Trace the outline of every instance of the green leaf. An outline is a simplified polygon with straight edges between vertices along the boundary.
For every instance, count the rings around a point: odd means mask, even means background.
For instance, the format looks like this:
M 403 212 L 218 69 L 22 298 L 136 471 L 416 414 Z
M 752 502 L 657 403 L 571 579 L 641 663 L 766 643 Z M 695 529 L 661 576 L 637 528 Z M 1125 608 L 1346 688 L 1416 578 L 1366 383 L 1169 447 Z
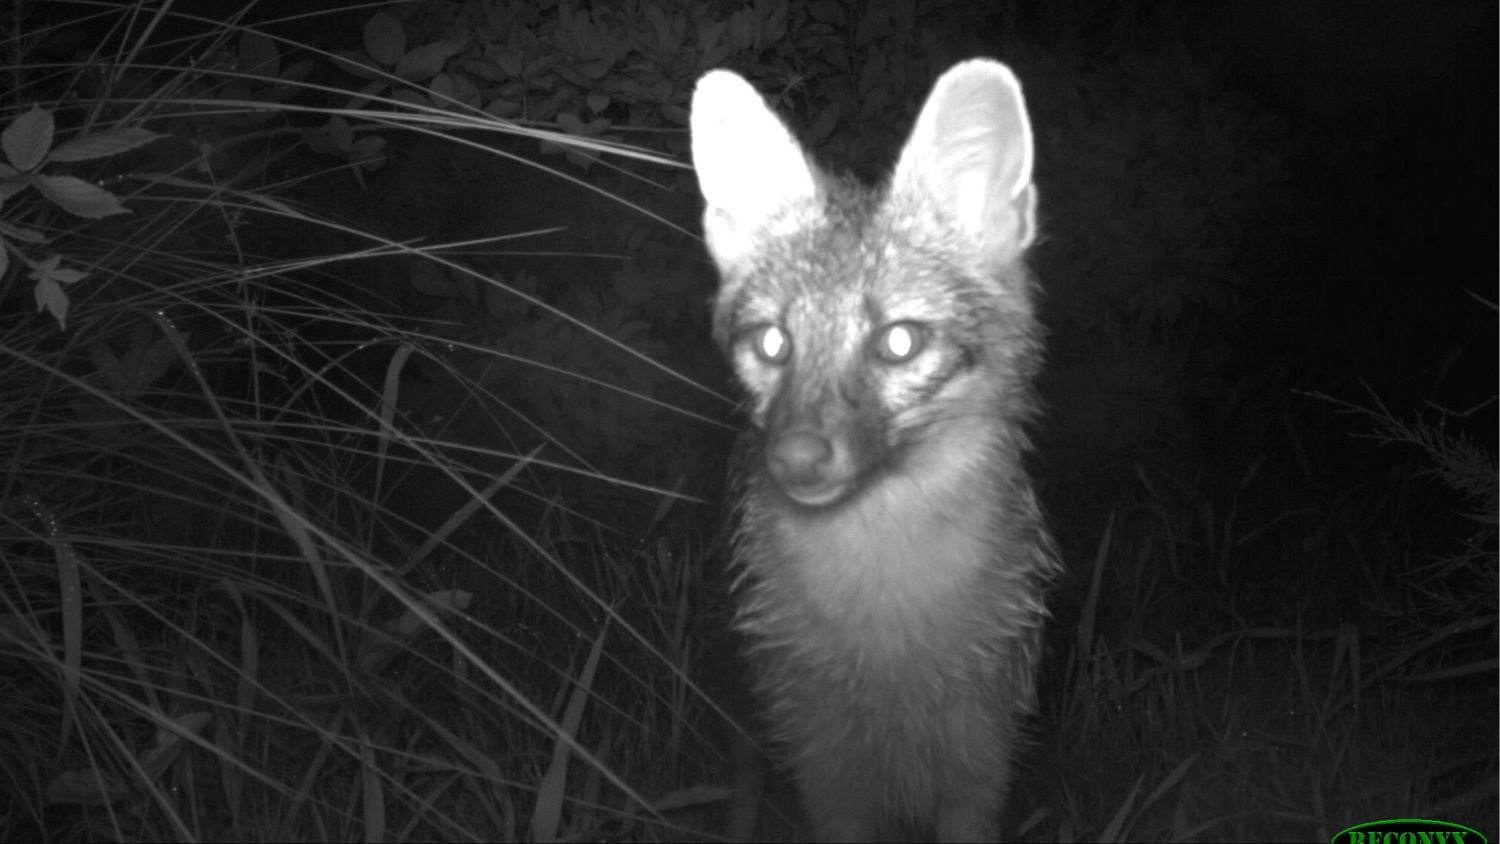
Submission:
M 502 118 L 508 118 L 513 117 L 521 113 L 522 108 L 519 103 L 505 99 L 497 98 L 484 106 L 483 111 L 491 115 Z
M 554 72 L 567 83 L 577 86 L 581 88 L 589 86 L 590 82 L 589 78 L 578 69 L 575 65 L 564 62 L 561 62 L 554 67 Z
M 411 81 L 421 81 L 429 79 L 442 71 L 446 60 L 467 48 L 468 38 L 450 38 L 415 48 L 399 59 L 393 72 L 399 77 Z
M 300 82 L 306 79 L 314 67 L 314 62 L 310 59 L 306 59 L 295 62 L 286 68 L 279 78 L 284 82 Z
M 417 262 L 412 266 L 410 277 L 413 287 L 421 294 L 445 298 L 451 298 L 459 295 L 459 291 L 451 276 L 438 267 L 428 262 Z
M 811 124 L 806 132 L 807 141 L 811 147 L 816 148 L 832 134 L 840 115 L 840 107 L 835 103 L 831 103 L 820 111 L 819 115 Z
M 740 10 L 731 16 L 729 24 L 731 41 L 735 52 L 745 52 L 754 46 L 758 29 L 752 21 L 752 13 L 748 10 Z
M 139 755 L 139 763 L 149 779 L 156 780 L 163 776 L 188 745 L 182 734 L 196 734 L 201 732 L 211 720 L 212 716 L 208 712 L 186 713 L 173 719 L 158 715 L 165 722 L 174 724 L 176 729 L 159 727 L 155 736 L 155 745 Z
M 0 146 L 10 163 L 22 172 L 30 172 L 42 163 L 53 142 L 54 126 L 52 113 L 33 104 L 31 110 L 15 119 L 0 135 Z
M 384 138 L 372 135 L 362 138 L 355 142 L 349 156 L 350 161 L 358 164 L 361 169 L 372 171 L 380 169 L 386 162 L 386 157 L 383 152 L 386 142 Z
M 11 174 L 0 177 L 0 207 L 13 196 L 24 190 L 31 183 L 31 176 L 15 174 Z
M 405 88 L 392 92 L 391 98 L 395 101 L 409 105 L 419 110 L 428 108 L 432 105 L 429 99 L 422 93 Z
M 65 210 L 78 216 L 90 219 L 98 219 L 115 214 L 130 213 L 118 201 L 114 195 L 81 179 L 69 176 L 52 176 L 40 175 L 35 177 L 33 183 L 45 197 Z
M 614 60 L 599 58 L 580 61 L 574 64 L 575 69 L 588 79 L 593 80 L 603 80 L 614 66 Z
M 121 127 L 70 139 L 51 151 L 48 160 L 56 162 L 76 162 L 106 157 L 122 153 L 149 143 L 165 136 L 142 128 L 132 127 Z
M 459 61 L 459 66 L 465 73 L 485 82 L 496 82 L 504 78 L 504 72 L 497 62 L 488 58 L 471 58 Z
M 352 131 L 347 121 L 342 117 L 337 115 L 330 118 L 323 126 L 303 130 L 304 141 L 316 152 L 323 154 L 335 154 L 349 151 L 352 143 Z
M 246 28 L 241 34 L 239 45 L 240 70 L 247 75 L 261 77 L 268 81 L 276 81 L 280 75 L 279 53 L 275 42 L 265 34 Z
M 479 105 L 479 94 L 477 89 L 465 76 L 440 72 L 428 86 L 432 95 L 433 103 L 439 107 L 447 109 L 454 109 L 456 103 L 476 109 Z
M 43 234 L 35 230 L 14 225 L 0 219 L 0 236 L 6 237 L 37 245 L 45 244 L 48 240 Z M 0 278 L 5 274 L 0 271 Z
M 785 39 L 787 34 L 789 8 L 787 3 L 780 3 L 771 7 L 765 19 L 761 34 L 764 44 L 774 44 Z M 761 6 L 759 11 L 765 11 L 765 7 Z
M 549 91 L 553 90 L 556 84 L 556 75 L 553 69 L 564 60 L 562 56 L 552 54 L 540 56 L 527 64 L 522 73 L 522 78 L 528 82 L 544 90 Z
M 69 307 L 69 299 L 62 285 L 75 283 L 85 277 L 86 273 L 74 270 L 60 268 L 61 257 L 56 255 L 51 255 L 34 266 L 28 277 L 38 282 L 33 293 L 39 311 L 47 311 L 57 319 L 60 329 L 64 329 Z
M 127 799 L 134 794 L 130 784 L 117 775 L 92 768 L 63 771 L 47 784 L 46 799 L 51 803 L 104 806 Z
M 364 47 L 369 56 L 382 66 L 389 67 L 396 64 L 406 53 L 406 38 L 401 23 L 387 13 L 379 12 L 372 16 L 364 27 Z
M 107 342 L 98 341 L 88 346 L 90 359 L 105 379 L 111 392 L 117 396 L 131 398 L 139 396 L 179 360 L 178 345 L 185 345 L 191 332 L 172 332 L 153 341 L 151 327 L 146 323 L 140 323 L 130 332 L 129 347 L 123 355 L 117 355 Z M 70 281 L 59 277 L 59 281 Z
M 347 108 L 352 109 L 361 109 L 366 107 L 374 97 L 387 87 L 388 83 L 384 77 L 366 82 L 358 92 L 350 98 Z
M 486 49 L 486 55 L 495 62 L 503 73 L 508 77 L 515 78 L 521 75 L 525 66 L 525 56 L 521 48 L 511 45 L 498 44 Z
M 720 39 L 724 30 L 720 28 L 716 34 L 712 46 L 703 55 L 698 64 L 699 71 L 703 72 L 721 66 L 732 52 L 734 48 L 732 44 Z
M 654 4 L 646 7 L 648 22 L 655 34 L 655 44 L 663 46 L 671 45 L 680 43 L 680 39 L 676 38 L 673 31 L 674 21 L 668 17 L 661 7 Z
M 719 48 L 725 45 L 720 44 L 728 25 L 728 21 L 724 19 L 711 19 L 705 16 L 700 16 L 694 19 L 697 29 L 694 40 L 702 52 L 697 66 L 700 71 L 705 71 L 716 66 L 709 57 Z
M 50 278 L 62 283 L 71 284 L 81 280 L 88 274 L 83 271 L 65 268 L 61 266 L 61 255 L 51 255 L 42 261 L 35 265 L 29 277 L 39 281 L 45 278 Z
M 351 51 L 342 51 L 333 56 L 335 64 L 341 69 L 350 74 L 362 79 L 378 81 L 385 81 L 387 77 L 378 66 L 365 56 Z

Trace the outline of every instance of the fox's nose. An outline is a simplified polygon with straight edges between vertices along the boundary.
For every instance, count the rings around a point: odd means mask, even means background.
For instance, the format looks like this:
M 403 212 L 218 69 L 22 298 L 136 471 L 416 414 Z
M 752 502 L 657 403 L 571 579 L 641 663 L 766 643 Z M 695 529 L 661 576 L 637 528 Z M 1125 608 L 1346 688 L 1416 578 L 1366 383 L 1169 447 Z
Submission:
M 827 437 L 813 430 L 800 430 L 785 433 L 778 437 L 769 450 L 769 467 L 773 476 L 782 487 L 790 492 L 806 489 L 817 489 L 828 481 L 828 471 L 832 464 L 835 449 Z

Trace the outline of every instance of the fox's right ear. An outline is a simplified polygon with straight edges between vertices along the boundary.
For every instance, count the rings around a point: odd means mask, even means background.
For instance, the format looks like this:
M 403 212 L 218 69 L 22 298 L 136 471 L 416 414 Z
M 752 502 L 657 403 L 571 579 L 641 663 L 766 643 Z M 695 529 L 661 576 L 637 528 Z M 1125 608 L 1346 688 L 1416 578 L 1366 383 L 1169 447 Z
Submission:
M 706 204 L 704 231 L 710 253 L 723 271 L 739 265 L 771 227 L 780 222 L 792 231 L 797 225 L 784 214 L 788 207 L 815 197 L 816 180 L 798 142 L 748 82 L 730 70 L 714 70 L 701 77 L 694 93 L 691 108 L 691 143 L 693 160 Z

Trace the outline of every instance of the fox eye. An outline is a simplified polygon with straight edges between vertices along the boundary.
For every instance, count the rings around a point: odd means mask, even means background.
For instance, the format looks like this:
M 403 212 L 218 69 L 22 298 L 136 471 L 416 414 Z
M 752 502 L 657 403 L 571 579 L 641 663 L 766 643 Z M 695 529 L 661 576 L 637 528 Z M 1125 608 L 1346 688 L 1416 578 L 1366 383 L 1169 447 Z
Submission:
M 884 362 L 894 364 L 906 362 L 922 351 L 924 340 L 924 332 L 920 325 L 910 322 L 897 322 L 883 328 L 875 340 L 875 353 Z
M 764 361 L 775 364 L 783 363 L 789 358 L 791 350 L 791 340 L 783 329 L 775 325 L 767 325 L 757 328 L 752 339 L 756 355 Z

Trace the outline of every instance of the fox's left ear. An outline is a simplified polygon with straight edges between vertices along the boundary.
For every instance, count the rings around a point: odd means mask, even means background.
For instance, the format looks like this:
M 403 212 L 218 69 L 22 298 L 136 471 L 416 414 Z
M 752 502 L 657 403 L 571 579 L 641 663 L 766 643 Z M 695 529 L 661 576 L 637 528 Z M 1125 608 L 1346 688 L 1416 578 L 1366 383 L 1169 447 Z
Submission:
M 914 190 L 923 192 L 949 215 L 990 259 L 1008 263 L 1034 241 L 1036 192 L 1032 183 L 1033 151 L 1032 132 L 1019 81 L 1007 66 L 991 60 L 977 59 L 959 63 L 940 77 L 921 112 L 899 160 L 892 182 L 892 195 Z

